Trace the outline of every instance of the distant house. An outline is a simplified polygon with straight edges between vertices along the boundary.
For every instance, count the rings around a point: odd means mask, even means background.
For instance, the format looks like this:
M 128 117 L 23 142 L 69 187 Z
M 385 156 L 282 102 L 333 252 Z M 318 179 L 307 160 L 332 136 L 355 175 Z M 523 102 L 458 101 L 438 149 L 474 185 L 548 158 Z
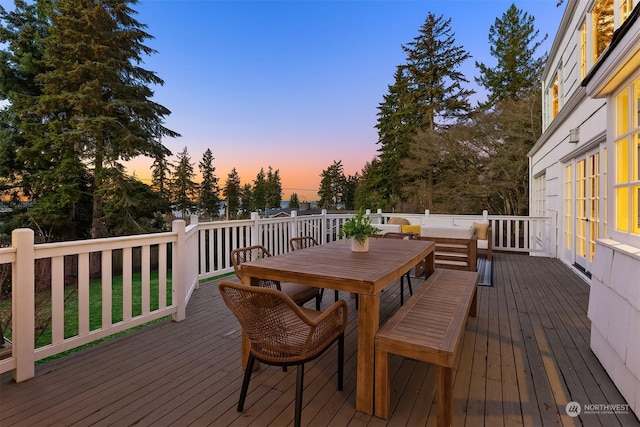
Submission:
M 640 218 L 640 6 L 632 0 L 567 0 L 564 14 L 552 46 L 542 78 L 543 134 L 530 152 L 530 210 L 532 215 L 556 217 L 557 257 L 580 272 L 591 285 L 589 311 L 591 322 L 591 347 L 635 413 L 640 413 Z

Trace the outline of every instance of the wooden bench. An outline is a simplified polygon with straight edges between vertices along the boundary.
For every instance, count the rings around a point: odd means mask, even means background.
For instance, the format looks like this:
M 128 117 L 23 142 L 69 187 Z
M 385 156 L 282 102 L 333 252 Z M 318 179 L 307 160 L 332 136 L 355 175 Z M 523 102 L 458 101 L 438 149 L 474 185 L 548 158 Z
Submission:
M 390 392 L 389 359 L 391 353 L 437 365 L 436 385 L 437 415 L 437 426 L 451 426 L 453 421 L 453 382 L 452 371 L 458 361 L 468 316 L 476 317 L 478 274 L 474 272 L 444 269 L 436 269 L 421 287 L 378 331 L 375 336 L 375 399 L 374 412 L 376 416 L 387 419 L 390 411 Z

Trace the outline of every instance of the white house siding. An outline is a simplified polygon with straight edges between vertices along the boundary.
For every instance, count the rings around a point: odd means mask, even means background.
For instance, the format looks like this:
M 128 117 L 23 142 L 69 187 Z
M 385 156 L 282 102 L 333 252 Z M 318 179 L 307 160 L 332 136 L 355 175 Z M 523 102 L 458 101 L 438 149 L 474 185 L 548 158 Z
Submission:
M 591 347 L 636 415 L 640 415 L 640 234 L 618 232 L 615 228 L 615 200 L 614 196 L 615 148 L 615 96 L 621 88 L 640 78 L 640 5 L 634 0 L 634 11 L 620 32 L 620 18 L 616 14 L 616 39 L 594 64 L 587 60 L 587 76 L 583 79 L 580 73 L 580 26 L 587 19 L 595 1 L 571 0 L 566 3 L 566 9 L 551 50 L 549 60 L 543 75 L 543 134 L 530 153 L 530 181 L 543 176 L 546 180 L 546 213 L 557 217 L 558 258 L 570 265 L 575 265 L 577 257 L 575 240 L 570 248 L 566 246 L 565 237 L 567 226 L 575 234 L 577 221 L 575 208 L 576 188 L 575 181 L 568 185 L 565 176 L 566 166 L 571 164 L 574 180 L 576 173 L 576 161 L 587 158 L 590 154 L 599 153 L 600 176 L 599 215 L 600 225 L 592 261 L 586 263 L 586 279 L 591 285 L 588 315 L 591 321 Z M 559 111 L 555 118 L 551 117 L 548 88 L 557 73 L 560 78 Z M 571 193 L 572 215 L 566 220 L 567 187 Z M 570 130 L 579 128 L 579 142 L 569 142 Z M 578 402 L 586 404 L 619 404 L 625 402 Z M 614 0 L 614 12 L 618 13 L 620 0 Z M 587 52 L 591 53 L 591 47 L 588 43 Z

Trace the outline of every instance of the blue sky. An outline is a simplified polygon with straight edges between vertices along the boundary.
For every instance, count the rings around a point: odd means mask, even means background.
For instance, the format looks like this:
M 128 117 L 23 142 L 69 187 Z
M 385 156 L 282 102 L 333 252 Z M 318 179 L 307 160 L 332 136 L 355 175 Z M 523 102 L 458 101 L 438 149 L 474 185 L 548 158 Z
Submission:
M 464 47 L 473 56 L 461 69 L 469 79 L 469 87 L 478 90 L 473 79 L 477 74 L 474 60 L 493 66 L 495 62 L 489 53 L 489 27 L 508 9 L 512 2 L 499 0 L 380 0 L 264 1 L 180 0 L 142 0 L 132 7 L 139 12 L 136 18 L 154 38 L 145 43 L 159 52 L 146 58 L 143 67 L 156 72 L 166 83 L 155 89 L 155 100 L 172 111 L 166 126 L 182 134 L 181 138 L 164 140 L 165 145 L 176 154 L 186 146 L 196 169 L 204 151 L 210 147 L 215 158 L 216 174 L 223 184 L 232 167 L 236 167 L 244 183 L 253 181 L 260 168 L 272 167 L 280 171 L 286 199 L 295 191 L 303 200 L 316 200 L 321 171 L 341 159 L 346 174 L 353 175 L 377 154 L 376 109 L 392 82 L 396 66 L 406 62 L 401 46 L 412 41 L 429 12 L 449 18 L 457 45 Z M 556 0 L 525 0 L 516 2 L 517 7 L 535 17 L 535 24 L 542 34 L 550 33 L 543 50 L 549 50 L 565 7 L 556 8 Z M 148 177 L 151 161 L 140 159 L 128 165 L 129 171 L 145 181 Z M 473 101 L 484 99 L 481 93 Z

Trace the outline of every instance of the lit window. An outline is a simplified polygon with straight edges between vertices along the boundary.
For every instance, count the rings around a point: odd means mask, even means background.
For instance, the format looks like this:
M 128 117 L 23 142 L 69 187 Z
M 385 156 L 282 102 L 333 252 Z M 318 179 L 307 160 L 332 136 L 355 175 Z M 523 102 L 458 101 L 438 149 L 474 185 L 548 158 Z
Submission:
M 558 78 L 557 74 L 554 78 L 553 83 L 551 87 L 551 110 L 552 118 L 556 117 L 559 111 L 559 85 Z
M 602 53 L 610 43 L 612 39 L 615 27 L 614 26 L 614 15 L 613 0 L 597 0 L 592 10 L 594 50 L 594 63 L 596 62 Z
M 628 17 L 633 9 L 633 1 L 631 0 L 620 0 L 620 22 L 623 23 Z
M 640 130 L 638 113 L 640 100 L 640 79 L 637 79 L 630 88 L 626 88 L 617 95 L 615 104 L 616 108 L 615 114 L 616 126 L 615 159 L 615 181 L 614 186 L 615 190 L 616 222 L 615 226 L 618 231 L 629 232 L 640 235 Z
M 580 67 L 581 79 L 585 78 L 587 70 L 587 39 L 586 22 L 584 22 L 580 28 Z
M 568 164 L 565 169 L 565 239 L 565 245 L 568 250 L 572 249 L 573 234 L 572 227 L 574 222 L 572 210 L 572 165 Z

